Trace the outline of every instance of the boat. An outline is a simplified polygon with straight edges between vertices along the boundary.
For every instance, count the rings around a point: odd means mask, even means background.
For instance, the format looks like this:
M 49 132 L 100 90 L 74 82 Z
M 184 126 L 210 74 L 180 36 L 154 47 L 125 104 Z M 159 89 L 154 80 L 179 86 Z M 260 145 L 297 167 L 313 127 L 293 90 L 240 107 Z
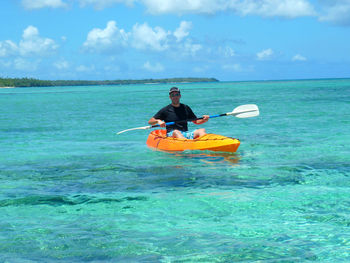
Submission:
M 197 150 L 202 150 L 224 152 L 236 152 L 241 142 L 237 139 L 215 134 L 207 134 L 203 136 L 199 137 L 195 139 L 185 139 L 169 137 L 166 136 L 166 130 L 153 130 L 149 135 L 146 143 L 149 147 L 154 148 L 161 150 L 168 151 L 174 151 Z

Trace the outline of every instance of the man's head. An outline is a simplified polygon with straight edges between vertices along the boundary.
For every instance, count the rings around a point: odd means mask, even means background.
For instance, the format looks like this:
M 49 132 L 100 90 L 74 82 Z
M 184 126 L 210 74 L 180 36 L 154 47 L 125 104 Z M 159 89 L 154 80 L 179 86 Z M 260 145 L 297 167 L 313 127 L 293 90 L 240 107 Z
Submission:
M 180 93 L 180 89 L 176 87 L 172 87 L 171 89 L 170 87 L 169 94 L 170 96 L 173 92 Z
M 180 89 L 176 87 L 171 87 L 169 91 L 169 95 L 173 105 L 175 106 L 179 105 L 179 103 L 181 96 Z

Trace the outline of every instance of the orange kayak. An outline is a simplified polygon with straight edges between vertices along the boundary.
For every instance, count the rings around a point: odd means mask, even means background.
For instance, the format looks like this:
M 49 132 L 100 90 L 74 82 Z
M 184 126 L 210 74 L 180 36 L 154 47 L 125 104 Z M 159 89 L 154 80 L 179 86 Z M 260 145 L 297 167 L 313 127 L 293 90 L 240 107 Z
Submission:
M 153 130 L 149 135 L 146 144 L 150 147 L 166 151 L 173 151 L 196 150 L 221 151 L 222 152 L 236 152 L 240 144 L 240 140 L 236 139 L 214 134 L 207 134 L 201 137 L 194 139 L 182 139 L 170 137 L 166 137 L 166 130 Z

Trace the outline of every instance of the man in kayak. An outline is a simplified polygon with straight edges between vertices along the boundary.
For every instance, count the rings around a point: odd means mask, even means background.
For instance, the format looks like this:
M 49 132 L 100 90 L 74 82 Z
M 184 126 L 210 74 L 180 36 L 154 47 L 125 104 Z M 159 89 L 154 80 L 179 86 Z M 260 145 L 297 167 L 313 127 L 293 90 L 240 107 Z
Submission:
M 184 104 L 180 103 L 181 94 L 179 88 L 175 87 L 172 87 L 169 92 L 169 97 L 172 103 L 160 110 L 147 122 L 151 125 L 159 124 L 161 128 L 162 127 L 166 127 L 167 131 L 167 136 L 170 137 L 188 139 L 194 139 L 201 136 L 207 134 L 204 128 L 193 130 L 195 131 L 189 132 L 188 129 L 187 120 L 197 119 L 196 115 L 193 112 L 190 107 Z M 210 115 L 203 115 L 203 119 L 191 121 L 194 123 L 197 124 L 202 124 L 208 121 Z M 168 122 L 176 122 L 175 124 L 167 126 L 164 124 Z M 183 122 L 177 122 L 181 120 Z

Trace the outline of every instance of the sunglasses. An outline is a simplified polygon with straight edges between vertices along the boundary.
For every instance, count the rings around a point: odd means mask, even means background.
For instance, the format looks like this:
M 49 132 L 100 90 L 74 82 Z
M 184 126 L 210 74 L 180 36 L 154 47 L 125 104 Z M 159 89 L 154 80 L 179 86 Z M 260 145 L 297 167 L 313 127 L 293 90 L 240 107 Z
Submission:
M 182 94 L 178 93 L 172 93 L 171 92 L 170 97 L 178 97 Z

